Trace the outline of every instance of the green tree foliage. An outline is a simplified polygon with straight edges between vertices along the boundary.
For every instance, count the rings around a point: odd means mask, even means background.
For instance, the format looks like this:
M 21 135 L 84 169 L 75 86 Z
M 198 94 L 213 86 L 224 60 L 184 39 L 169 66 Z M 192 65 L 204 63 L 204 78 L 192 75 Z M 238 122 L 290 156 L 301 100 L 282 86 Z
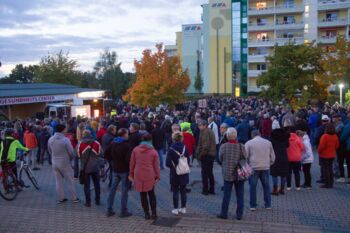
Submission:
M 97 80 L 99 84 L 99 87 L 105 90 L 110 90 L 114 97 L 119 97 L 123 95 L 131 85 L 135 79 L 133 73 L 124 73 L 121 69 L 121 63 L 118 63 L 117 54 L 115 51 L 110 51 L 109 49 L 105 49 L 105 51 L 101 54 L 99 59 L 96 63 L 94 69 L 94 73 Z
M 38 66 L 36 65 L 23 66 L 22 64 L 19 64 L 15 66 L 15 68 L 11 71 L 10 75 L 4 78 L 0 79 L 0 83 L 31 83 L 35 81 L 35 72 L 37 68 L 38 70 Z
M 202 91 L 203 86 L 204 84 L 203 80 L 201 76 L 201 74 L 198 74 L 195 78 L 194 88 L 199 92 L 197 93 L 201 93 Z
M 350 90 L 346 92 L 348 93 L 345 94 L 345 105 L 350 106 Z
M 275 46 L 274 54 L 268 57 L 267 60 L 269 62 L 268 71 L 262 74 L 259 78 L 257 84 L 262 87 L 263 91 L 261 94 L 274 100 L 280 100 L 281 98 L 285 98 L 289 99 L 292 105 L 301 105 L 311 98 L 323 99 L 327 97 L 326 87 L 322 86 L 314 77 L 315 74 L 321 72 L 322 68 L 319 61 L 322 57 L 322 53 L 320 49 L 316 47 L 312 44 L 302 44 L 300 45 L 290 44 L 283 46 Z M 298 91 L 301 97 L 297 95 Z
M 58 53 L 53 55 L 50 54 L 42 58 L 38 68 L 35 72 L 35 75 L 38 82 L 56 83 L 63 84 L 67 84 L 81 86 L 82 84 L 82 77 L 81 72 L 77 71 L 77 61 L 70 58 L 69 53 L 65 53 L 64 54 L 62 50 Z

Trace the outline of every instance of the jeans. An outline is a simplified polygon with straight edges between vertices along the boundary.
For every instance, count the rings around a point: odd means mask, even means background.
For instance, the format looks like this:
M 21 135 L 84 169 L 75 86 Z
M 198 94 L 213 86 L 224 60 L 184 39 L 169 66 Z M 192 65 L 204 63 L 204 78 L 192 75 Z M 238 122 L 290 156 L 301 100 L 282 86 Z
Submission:
M 273 186 L 273 188 L 277 188 L 278 186 L 278 177 L 280 177 L 280 188 L 283 189 L 284 189 L 284 188 L 286 181 L 286 177 L 282 176 L 284 177 L 280 176 L 272 176 Z
M 108 196 L 107 203 L 107 207 L 109 211 L 112 211 L 116 192 L 119 184 L 121 181 L 121 214 L 126 213 L 127 211 L 128 194 L 129 184 L 128 177 L 129 173 L 128 172 L 122 173 L 113 172 L 112 183 L 111 189 Z
M 49 153 L 47 148 L 41 148 L 40 150 L 40 154 L 39 163 L 43 165 L 45 157 L 48 153 Z M 51 163 L 51 161 L 48 162 Z
M 79 177 L 79 158 L 76 154 L 76 152 L 73 159 L 74 176 L 74 177 L 78 178 L 76 177 Z
M 311 128 L 310 133 L 310 141 L 312 146 L 315 146 L 316 144 L 316 136 L 317 128 Z
M 163 154 L 163 149 L 159 149 L 157 150 L 160 164 L 160 169 L 162 169 L 163 171 L 164 167 L 164 163 Z
M 179 192 L 181 195 L 181 208 L 185 208 L 186 207 L 187 197 L 186 189 L 186 185 L 175 186 L 173 185 L 172 184 L 171 189 L 173 193 L 173 203 L 174 209 L 178 209 L 179 205 Z
M 140 192 L 141 202 L 141 204 L 145 213 L 149 213 L 149 204 L 151 207 L 152 214 L 156 215 L 156 198 L 154 190 L 154 187 L 151 191 L 147 192 Z M 149 197 L 149 201 L 147 197 L 147 195 Z
M 270 208 L 271 206 L 271 196 L 270 192 L 269 175 L 269 170 L 254 170 L 254 171 L 253 175 L 249 178 L 250 190 L 250 207 L 252 208 L 256 208 L 257 206 L 256 188 L 258 180 L 259 179 L 260 180 L 263 187 L 264 196 L 265 208 Z
M 31 147 L 30 152 L 27 158 L 27 162 L 30 164 L 31 161 L 33 168 L 36 168 L 37 166 L 37 159 L 38 147 L 34 148 L 32 148 Z
M 327 187 L 333 187 L 334 180 L 333 167 L 332 168 L 333 161 L 334 159 L 332 158 L 330 159 L 323 159 L 323 163 L 322 168 L 324 176 L 324 182 Z
M 311 165 L 313 164 L 309 163 L 306 163 L 308 164 L 303 164 L 302 167 L 303 167 L 304 179 L 305 180 L 304 185 L 308 187 L 311 187 L 311 174 L 310 169 L 311 171 Z
M 237 219 L 241 219 L 243 214 L 244 204 L 244 181 L 224 181 L 224 194 L 221 209 L 221 216 L 227 219 L 228 215 L 228 211 L 231 197 L 232 190 L 232 186 L 234 185 L 236 194 L 236 200 L 237 204 L 236 213 L 236 217 Z
M 90 182 L 90 177 L 92 180 L 94 185 L 95 193 L 95 201 L 98 202 L 100 201 L 100 187 L 99 172 L 97 172 L 93 173 L 85 174 L 84 191 L 85 195 L 86 203 L 91 203 L 91 199 Z
M 210 155 L 206 155 L 201 158 L 201 172 L 203 187 L 203 192 L 214 192 L 215 190 L 215 182 L 214 178 L 213 169 L 214 161 L 215 157 Z M 210 185 L 208 189 L 208 187 L 208 180 Z
M 301 162 L 289 162 L 289 169 L 287 179 L 287 187 L 291 187 L 291 181 L 292 173 L 294 173 L 295 183 L 295 185 L 298 189 L 300 186 L 300 178 Z

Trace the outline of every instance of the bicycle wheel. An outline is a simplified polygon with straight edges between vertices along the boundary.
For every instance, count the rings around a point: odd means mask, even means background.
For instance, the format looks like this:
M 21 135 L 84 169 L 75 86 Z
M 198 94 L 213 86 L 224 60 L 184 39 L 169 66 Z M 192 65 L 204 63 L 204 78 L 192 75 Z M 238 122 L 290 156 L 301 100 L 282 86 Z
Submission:
M 110 167 L 109 163 L 106 163 L 104 169 L 104 176 L 101 178 L 103 182 L 105 182 L 109 176 L 110 168 Z
M 38 183 L 35 177 L 30 169 L 31 168 L 26 168 L 25 170 L 28 177 L 31 182 L 38 191 L 40 188 Z
M 4 175 L 3 172 L 0 176 L 0 196 L 4 199 L 8 201 L 11 201 L 15 199 L 18 193 L 18 190 L 16 178 L 13 173 L 8 173 L 10 174 Z

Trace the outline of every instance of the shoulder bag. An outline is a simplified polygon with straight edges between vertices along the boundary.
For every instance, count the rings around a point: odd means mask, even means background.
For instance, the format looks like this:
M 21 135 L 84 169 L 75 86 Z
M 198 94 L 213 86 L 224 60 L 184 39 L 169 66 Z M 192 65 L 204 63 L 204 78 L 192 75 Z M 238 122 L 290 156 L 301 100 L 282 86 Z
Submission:
M 243 155 L 242 147 L 241 144 L 239 144 L 240 148 L 240 158 L 236 168 L 237 178 L 238 181 L 243 181 L 248 180 L 251 175 L 253 174 L 253 170 L 251 166 L 249 165 L 247 160 Z

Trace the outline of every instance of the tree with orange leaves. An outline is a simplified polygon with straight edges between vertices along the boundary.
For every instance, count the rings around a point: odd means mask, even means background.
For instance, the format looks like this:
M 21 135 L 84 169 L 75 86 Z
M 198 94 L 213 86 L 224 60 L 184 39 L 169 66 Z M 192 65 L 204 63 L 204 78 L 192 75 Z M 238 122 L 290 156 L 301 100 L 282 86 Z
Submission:
M 156 44 L 157 51 L 153 54 L 150 49 L 144 50 L 142 59 L 139 61 L 135 60 L 134 62 L 136 73 L 136 82 L 131 86 L 123 97 L 124 100 L 138 106 L 152 106 L 154 107 L 160 104 L 167 104 L 172 105 L 183 102 L 185 99 L 184 93 L 187 89 L 190 83 L 190 79 L 187 71 L 183 71 L 180 61 L 178 57 L 168 57 L 167 53 L 163 49 L 163 44 Z

